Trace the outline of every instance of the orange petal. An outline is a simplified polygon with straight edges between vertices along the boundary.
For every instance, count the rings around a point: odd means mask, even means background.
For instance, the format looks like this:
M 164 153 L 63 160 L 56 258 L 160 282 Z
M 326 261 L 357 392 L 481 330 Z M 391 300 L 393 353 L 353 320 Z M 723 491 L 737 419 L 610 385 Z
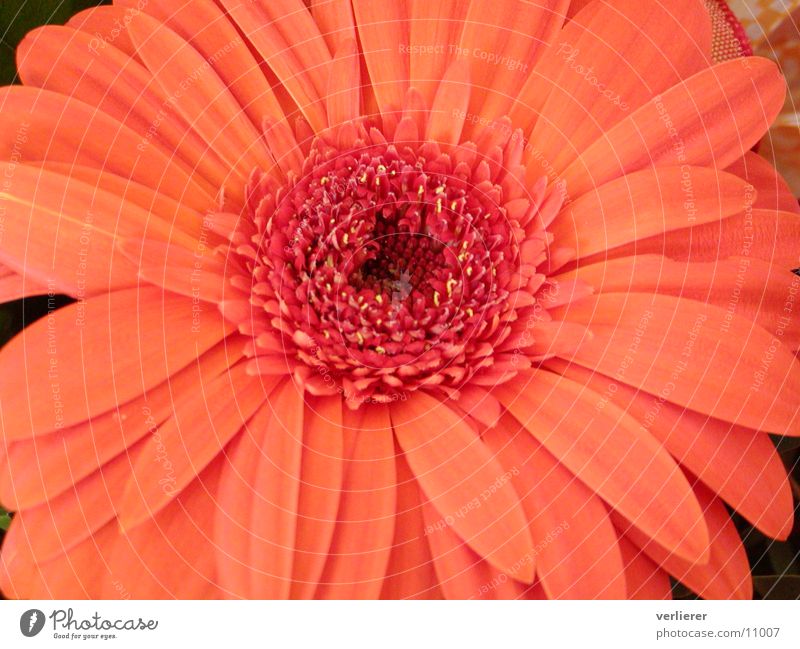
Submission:
M 706 599 L 752 599 L 752 580 L 747 555 L 734 525 L 721 501 L 717 499 L 705 488 L 698 486 L 696 492 L 704 513 L 711 541 L 709 558 L 707 563 L 690 563 L 681 558 L 668 553 L 656 543 L 650 541 L 637 530 L 630 529 L 625 522 L 617 520 L 617 527 L 626 534 L 629 539 L 676 579 Z
M 292 382 L 286 381 L 271 397 L 267 407 L 273 411 L 259 446 L 259 459 L 257 471 L 251 485 L 253 493 L 249 527 L 250 598 L 275 599 L 288 597 L 291 585 L 293 559 L 297 530 L 297 516 L 300 485 L 304 404 L 302 394 Z
M 426 139 L 440 143 L 453 145 L 459 142 L 466 115 L 471 89 L 469 77 L 469 65 L 462 59 L 458 59 L 450 66 L 439 84 L 431 109 L 426 134 Z
M 30 552 L 37 562 L 43 562 L 69 550 L 96 532 L 115 517 L 116 506 L 131 473 L 130 458 L 120 455 L 87 478 L 77 481 L 71 488 L 52 500 L 30 509 L 20 511 L 15 515 L 25 520 L 24 525 L 32 532 L 28 538 Z
M 327 89 L 327 105 L 328 123 L 332 126 L 358 118 L 360 114 L 361 83 L 360 78 L 360 56 L 355 39 L 349 39 L 343 41 L 337 50 L 332 64 Z
M 529 522 L 534 547 L 528 561 L 536 566 L 537 577 L 550 599 L 595 599 L 624 598 L 626 593 L 621 557 L 617 544 L 617 536 L 602 502 L 527 432 L 512 416 L 505 414 L 499 426 L 485 431 L 483 438 L 508 470 Z
M 307 8 L 300 0 L 284 0 L 258 3 L 250 2 L 244 3 L 239 0 L 221 0 L 222 6 L 256 51 L 273 71 L 314 130 L 319 133 L 327 124 L 323 99 L 326 88 L 328 69 L 331 58 L 324 41 Z
M 619 176 L 653 165 L 712 165 L 720 169 L 730 165 L 752 147 L 767 130 L 783 104 L 786 83 L 774 63 L 758 57 L 748 57 L 721 62 L 696 74 L 649 101 L 606 132 L 584 151 L 562 174 L 571 197 L 578 197 L 590 189 Z
M 123 240 L 117 245 L 122 254 L 139 268 L 139 276 L 144 280 L 173 292 L 196 300 L 217 304 L 227 300 L 234 300 L 249 297 L 230 283 L 231 277 L 239 275 L 244 271 L 229 264 L 222 256 L 214 254 L 204 246 L 192 251 L 180 246 L 147 241 L 142 244 L 132 240 Z
M 201 356 L 196 361 L 145 393 L 105 413 L 71 427 L 40 436 L 11 443 L 8 447 L 7 465 L 0 473 L 0 500 L 10 509 L 17 510 L 34 506 L 56 497 L 77 482 L 87 477 L 156 428 L 172 415 L 175 396 L 202 391 L 206 385 L 239 360 L 243 354 L 243 342 L 234 337 L 226 339 Z
M 16 381 L 0 381 L 0 402 L 3 419 L 3 435 L 7 441 L 68 427 L 110 410 L 154 387 L 187 365 L 222 339 L 230 328 L 213 312 L 202 313 L 201 322 L 193 324 L 192 300 L 176 296 L 166 298 L 159 288 L 143 288 L 116 292 L 70 305 L 54 312 L 25 329 L 0 350 L 0 365 L 19 372 Z
M 311 14 L 328 46 L 330 52 L 335 53 L 346 39 L 356 39 L 355 28 L 350 0 L 311 0 L 310 5 Z
M 90 34 L 93 38 L 90 44 L 93 50 L 99 51 L 106 44 L 111 44 L 138 61 L 134 46 L 126 30 L 119 27 L 134 14 L 131 9 L 118 6 L 105 6 L 91 7 L 76 14 L 69 19 L 67 26 L 73 27 Z
M 508 481 L 496 487 L 495 483 L 506 472 L 467 423 L 444 404 L 422 392 L 417 392 L 406 402 L 391 404 L 392 421 L 398 441 L 425 495 L 436 508 L 441 516 L 470 547 L 499 570 L 507 572 L 520 565 L 532 548 L 532 542 L 518 497 Z M 530 584 L 533 580 L 533 567 L 523 565 L 514 573 L 520 581 Z
M 352 4 L 362 51 L 369 72 L 369 76 L 380 111 L 385 115 L 401 108 L 409 81 L 409 55 L 401 50 L 402 45 L 409 43 L 409 0 L 399 0 L 389 3 L 377 3 L 372 0 L 353 0 Z
M 30 32 L 20 44 L 17 54 L 20 77 L 27 86 L 35 86 L 61 93 L 96 107 L 136 132 L 139 137 L 137 151 L 152 146 L 181 166 L 189 174 L 199 174 L 210 187 L 220 187 L 228 173 L 227 167 L 180 115 L 174 112 L 168 96 L 155 84 L 152 76 L 144 66 L 110 44 L 99 45 L 97 37 L 69 27 L 47 26 Z M 241 196 L 241 188 L 235 188 L 236 192 Z
M 459 42 L 464 20 L 469 4 L 466 0 L 440 0 L 433 2 L 426 0 L 411 0 L 410 8 L 411 16 L 409 45 L 414 53 L 410 58 L 410 85 L 420 93 L 425 106 L 431 106 L 439 84 L 455 55 L 451 46 Z
M 279 119 L 284 117 L 281 107 L 258 62 L 252 54 L 249 48 L 245 47 L 238 32 L 216 3 L 211 0 L 193 0 L 177 6 L 173 0 L 148 0 L 143 10 L 156 17 L 192 45 L 210 64 L 256 128 L 260 127 L 265 118 Z M 124 4 L 132 8 L 139 8 L 141 0 L 125 0 Z M 220 51 L 225 55 L 220 57 Z
M 791 490 L 783 463 L 772 442 L 766 434 L 710 418 L 672 404 L 660 398 L 614 382 L 614 390 L 609 390 L 609 378 L 594 371 L 556 359 L 546 362 L 546 367 L 588 386 L 641 422 L 675 459 L 697 476 L 720 497 L 766 534 L 773 537 L 786 538 L 793 527 L 793 502 Z
M 139 134 L 93 106 L 72 98 L 45 90 L 21 86 L 0 88 L 0 106 L 4 106 L 0 118 L 0 158 L 7 160 L 12 159 L 16 140 L 22 134 L 28 138 L 25 144 L 25 156 L 28 161 L 57 161 L 98 167 L 160 191 L 201 212 L 214 205 L 214 197 L 218 189 L 187 173 L 184 168 L 169 156 L 156 148 L 146 146 Z
M 219 458 L 204 471 L 169 505 L 154 517 L 135 529 L 122 533 L 117 529 L 108 563 L 109 569 L 115 580 L 105 580 L 101 597 L 120 597 L 120 584 L 128 598 L 141 599 L 182 598 L 196 599 L 219 597 L 215 572 L 215 549 L 211 537 L 212 522 L 218 505 L 215 498 L 223 458 Z
M 571 472 L 647 535 L 659 540 L 677 554 L 699 561 L 708 553 L 708 540 L 703 524 L 702 514 L 690 486 L 674 461 L 638 422 L 621 410 L 609 404 L 602 408 L 595 407 L 603 396 L 557 374 L 540 370 L 520 375 L 516 383 L 496 387 L 498 396 L 509 411 L 531 434 Z
M 325 565 L 336 525 L 342 483 L 343 459 L 342 405 L 340 396 L 309 398 L 305 406 L 300 485 L 298 504 L 296 544 L 293 569 L 293 581 L 290 595 L 292 599 L 311 599 L 314 595 Z
M 347 408 L 344 415 L 343 431 L 347 459 L 345 463 L 337 522 L 327 563 L 316 596 L 320 598 L 345 599 L 373 599 L 379 596 L 385 576 L 394 537 L 396 505 L 395 451 L 388 408 L 384 405 L 362 406 L 355 413 Z
M 220 452 L 250 417 L 264 402 L 271 386 L 262 384 L 245 373 L 244 365 L 240 364 L 207 385 L 199 392 L 186 395 L 175 402 L 173 415 L 153 433 L 134 460 L 131 481 L 121 501 L 119 515 L 121 528 L 129 530 L 156 514 L 177 496 Z
M 722 308 L 672 296 L 631 293 L 606 293 L 572 304 L 553 316 L 589 324 L 594 335 L 593 339 L 584 339 L 569 360 L 617 379 L 621 382 L 655 395 L 662 395 L 670 402 L 713 417 L 758 430 L 764 430 L 779 434 L 798 434 L 796 405 L 800 399 L 800 364 L 779 337 Z M 633 343 L 636 347 L 633 354 L 628 350 Z
M 580 266 L 562 277 L 576 278 L 594 286 L 597 292 L 623 292 L 658 293 L 696 300 L 727 309 L 769 331 L 782 332 L 781 339 L 795 351 L 800 346 L 800 330 L 797 313 L 787 313 L 784 308 L 800 290 L 800 278 L 787 268 L 780 268 L 756 258 L 738 257 L 710 262 L 695 262 L 674 261 L 659 255 L 639 254 L 603 262 Z
M 591 5 L 569 22 L 558 36 L 558 40 L 543 57 L 529 83 L 536 83 L 538 94 L 547 96 L 537 111 L 542 118 L 536 120 L 530 138 L 549 160 L 556 173 L 562 171 L 586 148 L 629 113 L 682 80 L 707 67 L 711 61 L 711 22 L 707 11 L 698 0 L 675 0 L 667 6 L 654 2 L 631 2 L 627 0 L 608 0 Z
M 44 295 L 48 293 L 48 288 L 43 284 L 38 283 L 11 269 L 0 266 L 0 303 L 16 300 L 25 297 L 40 295 Z
M 727 168 L 728 172 L 733 173 L 745 179 L 756 188 L 757 196 L 753 207 L 800 213 L 800 206 L 797 199 L 793 194 L 786 181 L 778 174 L 773 165 L 758 154 L 749 150 L 745 155 Z
M 614 257 L 653 253 L 684 261 L 713 261 L 733 256 L 746 256 L 763 260 L 788 270 L 800 267 L 800 262 L 795 243 L 800 236 L 800 219 L 796 213 L 769 209 L 752 209 L 717 222 L 712 222 L 641 240 L 614 250 L 603 257 Z M 598 261 L 588 257 L 587 262 Z
M 579 259 L 657 234 L 711 221 L 716 222 L 743 210 L 752 204 L 753 191 L 747 191 L 748 183 L 738 177 L 718 170 L 688 166 L 681 167 L 658 167 L 631 173 L 603 185 L 566 204 L 549 229 L 560 246 L 574 248 Z M 689 204 L 685 191 L 687 184 L 696 189 Z
M 381 599 L 438 599 L 442 598 L 433 564 L 433 560 L 427 539 L 422 510 L 423 497 L 418 484 L 400 449 L 396 447 L 397 499 L 395 521 L 395 534 L 381 594 Z
M 426 539 L 431 549 L 434 565 L 441 589 L 446 599 L 462 600 L 471 599 L 494 599 L 495 590 L 492 586 L 492 575 L 490 565 L 485 561 L 460 538 L 447 523 L 442 521 L 438 510 L 430 502 L 426 502 L 423 507 Z
M 506 114 L 540 56 L 557 37 L 561 29 L 568 4 L 567 0 L 536 0 L 532 2 L 517 0 L 497 0 L 490 2 L 471 0 L 467 12 L 457 55 L 468 60 L 471 67 L 471 77 L 475 86 L 469 108 L 470 114 L 494 120 Z
M 671 585 L 668 573 L 646 555 L 630 541 L 625 537 L 620 537 L 619 544 L 625 566 L 625 577 L 629 599 L 636 599 L 653 600 L 660 599 L 667 600 L 672 599 Z
M 107 559 L 110 555 L 111 545 L 118 534 L 116 523 L 110 522 L 93 535 L 61 554 L 42 564 L 35 563 L 29 545 L 29 538 L 40 531 L 26 525 L 21 517 L 13 520 L 3 542 L 3 550 L 0 556 L 0 587 L 5 597 L 21 599 L 96 599 L 101 597 L 104 586 L 116 584 L 125 592 L 119 578 L 111 573 Z M 115 597 L 124 597 L 119 591 Z
M 226 164 L 231 175 L 226 184 L 243 185 L 247 182 L 251 171 L 262 164 L 267 157 L 266 149 L 255 126 L 246 118 L 242 108 L 215 71 L 201 53 L 175 32 L 155 19 L 142 14 L 129 22 L 127 30 L 140 56 L 174 109 L 199 133 Z

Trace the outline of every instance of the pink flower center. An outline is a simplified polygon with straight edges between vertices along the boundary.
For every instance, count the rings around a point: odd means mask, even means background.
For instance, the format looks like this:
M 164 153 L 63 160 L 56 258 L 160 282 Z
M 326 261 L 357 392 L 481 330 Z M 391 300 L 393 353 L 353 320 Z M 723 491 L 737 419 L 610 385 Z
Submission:
M 343 150 L 317 139 L 305 163 L 303 174 L 284 187 L 268 192 L 262 177 L 255 176 L 250 188 L 253 222 L 261 225 L 252 240 L 259 251 L 253 270 L 255 277 L 264 278 L 279 305 L 272 323 L 281 333 L 285 355 L 311 369 L 299 372 L 304 376 L 319 375 L 352 399 L 387 401 L 426 384 L 457 388 L 492 362 L 493 344 L 502 337 L 503 324 L 515 318 L 509 286 L 519 271 L 519 228 L 506 216 L 500 187 L 489 180 L 475 183 L 473 168 L 453 162 L 432 145 L 397 146 L 366 138 Z

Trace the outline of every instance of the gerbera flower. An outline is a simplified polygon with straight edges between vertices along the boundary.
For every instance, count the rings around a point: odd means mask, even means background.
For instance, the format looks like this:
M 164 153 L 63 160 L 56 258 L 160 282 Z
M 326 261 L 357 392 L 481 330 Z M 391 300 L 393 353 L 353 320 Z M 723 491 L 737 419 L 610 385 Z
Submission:
M 3 460 L 0 501 L 17 512 L 2 549 L 2 591 L 13 597 L 497 597 L 670 597 L 670 575 L 705 597 L 750 597 L 748 562 L 726 504 L 771 537 L 784 538 L 792 527 L 792 498 L 783 466 L 767 433 L 796 435 L 800 374 L 796 358 L 798 205 L 770 165 L 750 151 L 782 106 L 785 85 L 774 64 L 758 57 L 712 62 L 710 17 L 701 0 L 491 1 L 247 1 L 123 1 L 32 32 L 17 52 L 22 86 L 0 92 L 3 167 L 1 252 L 7 296 L 66 293 L 76 301 L 29 326 L 0 351 Z

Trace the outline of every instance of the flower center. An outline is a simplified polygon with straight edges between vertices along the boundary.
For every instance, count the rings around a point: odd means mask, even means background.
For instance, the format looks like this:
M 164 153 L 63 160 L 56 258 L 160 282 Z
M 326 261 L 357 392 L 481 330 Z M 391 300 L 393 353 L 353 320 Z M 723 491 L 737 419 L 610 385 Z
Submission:
M 402 148 L 364 135 L 345 151 L 318 139 L 305 162 L 303 175 L 259 201 L 252 218 L 263 226 L 253 240 L 260 252 L 252 269 L 257 280 L 264 276 L 278 304 L 273 324 L 280 331 L 286 355 L 304 364 L 301 376 L 319 375 L 353 399 L 387 401 L 427 384 L 456 389 L 492 362 L 493 345 L 502 338 L 503 324 L 514 319 L 514 305 L 510 299 L 510 284 L 519 271 L 518 229 L 501 206 L 502 190 L 488 179 L 476 180 L 473 168 L 431 144 Z M 264 182 L 256 176 L 251 186 L 253 196 Z

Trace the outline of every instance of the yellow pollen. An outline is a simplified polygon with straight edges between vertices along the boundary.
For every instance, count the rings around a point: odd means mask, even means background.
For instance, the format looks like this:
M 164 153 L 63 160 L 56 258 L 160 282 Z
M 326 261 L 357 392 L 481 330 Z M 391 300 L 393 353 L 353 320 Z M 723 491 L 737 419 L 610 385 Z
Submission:
M 377 346 L 375 349 L 376 352 L 380 354 L 385 354 L 385 349 L 381 346 Z
M 383 298 L 381 294 L 377 294 L 375 297 L 375 300 L 379 303 L 377 304 L 382 304 L 383 302 Z
M 366 183 L 367 179 L 367 173 L 365 172 L 360 179 L 360 182 L 365 183 Z
M 457 201 L 453 200 L 451 204 L 451 210 L 454 212 L 457 206 Z
M 331 292 L 332 288 L 330 283 L 326 283 L 325 285 L 327 292 Z
M 436 194 L 440 194 L 444 192 L 445 187 L 444 186 L 440 186 L 436 188 L 435 192 Z
M 347 245 L 349 241 L 349 233 L 345 233 L 342 239 L 344 244 Z
M 434 291 L 433 298 L 435 306 L 439 306 L 440 304 L 440 300 L 439 302 L 440 295 L 438 291 Z
M 378 165 L 377 170 L 382 173 L 386 171 L 386 167 L 383 165 Z
M 467 309 L 466 307 L 466 312 L 470 318 L 471 317 L 475 314 L 474 313 L 473 308 L 469 307 Z
M 325 176 L 320 180 L 320 184 L 323 185 L 325 185 L 328 181 L 329 180 L 327 176 Z
M 328 339 L 330 338 L 330 334 L 326 329 L 323 333 L 326 338 Z
M 364 337 L 363 336 L 360 332 L 356 332 L 356 336 L 359 344 L 362 345 L 363 345 L 364 341 Z
M 441 213 L 442 211 L 442 200 L 441 198 L 437 200 L 436 205 L 436 211 L 437 213 Z
M 424 185 L 422 185 L 419 188 L 418 193 L 419 197 L 423 195 L 425 190 Z
M 473 267 L 472 266 L 468 266 L 470 267 L 467 267 L 465 273 L 466 271 L 467 276 L 471 276 L 473 271 Z
M 454 286 L 459 282 L 453 278 L 452 278 L 447 281 L 446 285 L 448 297 L 452 297 L 452 292 L 453 286 Z

